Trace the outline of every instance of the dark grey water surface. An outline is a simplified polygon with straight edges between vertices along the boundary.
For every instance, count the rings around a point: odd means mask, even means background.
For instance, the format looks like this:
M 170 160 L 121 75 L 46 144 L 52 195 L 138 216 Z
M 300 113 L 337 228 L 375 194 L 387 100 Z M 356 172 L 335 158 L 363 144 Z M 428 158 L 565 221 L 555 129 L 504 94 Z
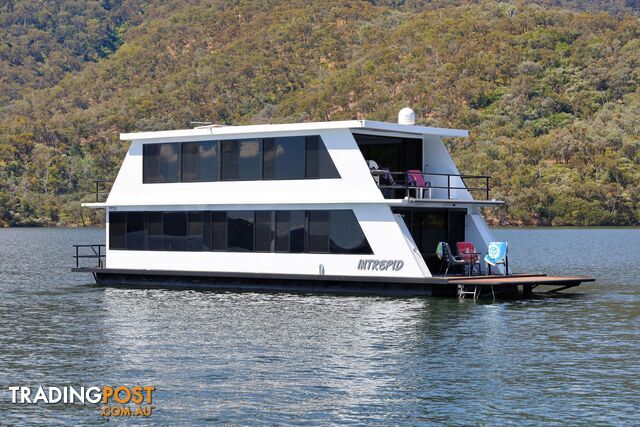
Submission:
M 154 416 L 146 420 L 134 419 L 128 421 L 160 423 L 295 424 L 542 424 L 640 424 L 640 229 L 496 229 L 495 236 L 510 241 L 510 258 L 515 270 L 594 275 L 599 282 L 581 286 L 569 297 L 478 303 L 453 299 L 356 297 L 242 294 L 152 290 L 119 290 L 88 286 L 91 276 L 70 273 L 72 243 L 103 241 L 103 229 L 0 229 L 0 411 L 2 423 L 47 423 L 90 424 L 107 422 L 93 405 L 10 405 L 9 385 L 86 386 L 107 384 L 156 385 Z

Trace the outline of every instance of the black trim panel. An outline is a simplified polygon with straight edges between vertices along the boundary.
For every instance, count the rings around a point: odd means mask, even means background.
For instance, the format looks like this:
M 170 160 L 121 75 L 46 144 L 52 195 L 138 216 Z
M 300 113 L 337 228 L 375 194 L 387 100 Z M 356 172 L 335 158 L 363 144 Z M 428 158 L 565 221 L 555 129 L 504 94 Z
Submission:
M 323 294 L 394 296 L 455 296 L 456 288 L 452 287 L 412 283 L 403 283 L 348 281 L 269 278 L 207 276 L 192 275 L 188 276 L 141 274 L 128 274 L 96 273 L 96 282 L 100 285 L 113 287 L 134 288 L 156 288 L 202 290 L 239 292 L 261 292 L 280 293 L 285 292 Z

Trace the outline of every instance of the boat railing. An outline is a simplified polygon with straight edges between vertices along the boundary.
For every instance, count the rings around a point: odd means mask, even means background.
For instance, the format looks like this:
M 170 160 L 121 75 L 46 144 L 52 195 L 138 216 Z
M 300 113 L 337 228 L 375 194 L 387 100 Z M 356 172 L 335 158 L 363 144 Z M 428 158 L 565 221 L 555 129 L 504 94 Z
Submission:
M 95 203 L 103 202 L 107 199 L 104 197 L 109 195 L 112 185 L 114 181 L 112 180 L 106 180 L 103 179 L 99 180 L 94 180 L 95 188 Z
M 91 267 L 104 268 L 105 263 L 106 249 L 106 245 L 102 244 L 74 244 L 75 253 L 74 257 L 76 265 L 76 268 L 87 267 L 83 265 L 81 260 L 86 259 L 92 259 L 97 260 L 96 265 Z
M 471 192 L 480 192 L 485 196 L 485 200 L 489 200 L 490 193 L 491 189 L 490 182 L 491 177 L 486 175 L 473 175 L 453 174 L 426 172 L 394 172 L 383 170 L 371 170 L 372 174 L 383 194 L 387 198 L 394 198 L 394 194 L 396 190 L 404 190 L 405 197 L 410 197 L 412 191 L 416 191 L 416 194 L 422 194 L 427 193 L 427 198 L 431 198 L 432 190 L 446 190 L 447 199 L 451 200 L 455 190 L 465 190 Z M 414 177 L 420 174 L 425 182 L 423 187 L 411 182 L 410 176 Z M 434 185 L 433 181 L 437 180 L 439 185 Z M 391 180 L 387 179 L 389 175 L 393 178 Z M 446 177 L 446 186 L 444 181 Z

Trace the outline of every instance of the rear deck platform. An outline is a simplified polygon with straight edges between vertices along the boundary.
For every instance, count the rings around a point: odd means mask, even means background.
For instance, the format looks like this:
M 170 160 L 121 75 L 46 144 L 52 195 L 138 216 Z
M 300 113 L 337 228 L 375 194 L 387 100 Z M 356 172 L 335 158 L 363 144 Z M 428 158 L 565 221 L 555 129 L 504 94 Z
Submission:
M 495 297 L 496 290 L 501 291 L 507 289 L 515 291 L 525 297 L 532 296 L 534 289 L 538 287 L 545 287 L 545 293 L 555 293 L 569 288 L 578 286 L 584 282 L 592 282 L 596 280 L 588 276 L 548 276 L 544 274 L 517 274 L 504 276 L 499 275 L 489 276 L 463 277 L 450 277 L 448 281 L 449 284 L 458 286 L 459 296 L 463 297 L 467 294 L 471 294 L 470 288 L 473 288 L 473 295 L 476 299 L 485 291 L 490 290 L 492 295 Z
M 427 278 L 340 276 L 262 274 L 240 273 L 155 270 L 140 270 L 78 267 L 71 271 L 92 273 L 97 284 L 115 287 L 188 289 L 226 291 L 323 293 L 402 296 L 425 296 L 462 297 L 473 294 L 474 299 L 485 296 L 494 297 L 531 297 L 535 288 L 544 287 L 550 293 L 577 286 L 584 282 L 595 281 L 589 276 L 549 276 L 542 274 L 514 274 L 506 276 L 439 276 Z

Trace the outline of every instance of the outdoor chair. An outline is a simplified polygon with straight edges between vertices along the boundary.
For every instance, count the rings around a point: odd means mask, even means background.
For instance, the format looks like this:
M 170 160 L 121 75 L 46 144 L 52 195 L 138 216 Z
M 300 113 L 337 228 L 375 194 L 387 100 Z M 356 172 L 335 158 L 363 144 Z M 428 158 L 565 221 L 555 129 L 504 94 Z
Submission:
M 478 274 L 482 274 L 482 270 L 480 261 L 480 257 L 481 253 L 476 252 L 474 244 L 471 242 L 457 242 L 456 244 L 458 256 L 463 259 L 468 263 L 470 270 L 470 275 L 473 274 L 474 268 Z
M 436 256 L 442 261 L 439 273 L 444 265 L 446 267 L 444 276 L 447 276 L 449 268 L 453 266 L 461 265 L 465 266 L 465 271 L 468 264 L 463 258 L 454 256 L 452 252 L 448 243 L 444 242 L 440 242 L 437 247 L 436 252 Z
M 487 264 L 489 273 L 491 276 L 491 267 L 496 265 L 501 264 L 505 265 L 505 275 L 509 275 L 508 260 L 508 256 L 507 252 L 508 248 L 507 242 L 490 242 L 488 246 L 487 254 L 484 258 L 484 260 Z
M 428 191 L 428 198 L 431 199 L 431 183 L 424 180 L 424 174 L 419 170 L 407 170 L 407 184 L 411 187 L 415 187 L 416 193 L 416 198 L 420 199 L 424 198 L 424 190 L 427 189 Z
M 379 169 L 382 173 L 379 180 L 379 185 L 386 188 L 382 188 L 383 198 L 389 198 L 393 197 L 393 187 L 396 183 L 388 167 L 383 167 Z

